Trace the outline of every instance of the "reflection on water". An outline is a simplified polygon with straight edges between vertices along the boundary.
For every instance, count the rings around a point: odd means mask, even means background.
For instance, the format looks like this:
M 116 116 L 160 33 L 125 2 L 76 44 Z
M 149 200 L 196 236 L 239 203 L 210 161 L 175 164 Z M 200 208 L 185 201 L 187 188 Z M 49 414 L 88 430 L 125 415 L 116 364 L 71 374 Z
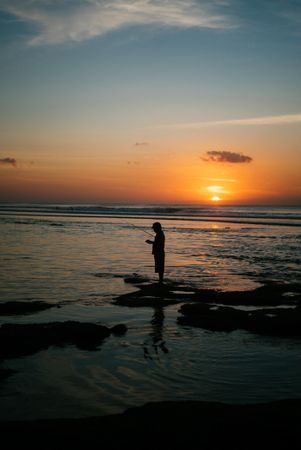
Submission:
M 123 219 L 113 218 L 49 216 L 13 218 L 5 218 L 0 216 L 1 244 L 0 301 L 35 299 L 64 304 L 62 308 L 56 308 L 30 316 L 0 318 L 0 322 L 44 322 L 58 320 L 75 320 L 99 322 L 109 325 L 124 323 L 128 326 L 128 333 L 121 338 L 109 337 L 97 352 L 84 352 L 71 347 L 52 349 L 28 357 L 6 361 L 4 366 L 18 371 L 0 385 L 0 418 L 75 417 L 119 412 L 128 407 L 155 400 L 192 399 L 234 402 L 249 402 L 301 397 L 301 366 L 299 341 L 257 337 L 242 332 L 228 333 L 214 333 L 177 325 L 178 306 L 141 308 L 134 309 L 114 306 L 111 301 L 114 296 L 136 289 L 123 281 L 123 277 L 135 273 L 155 281 L 152 255 L 145 243 L 144 229 L 150 231 L 152 220 L 135 218 L 135 228 Z M 289 282 L 300 281 L 300 233 L 297 228 L 197 222 L 162 220 L 166 236 L 166 278 L 201 287 L 226 289 L 250 289 L 267 279 Z
M 129 288 L 115 275 L 126 275 L 135 272 L 140 275 L 154 278 L 152 256 L 145 242 L 144 230 L 148 230 L 153 222 L 143 219 L 135 219 L 136 229 L 121 219 L 75 218 L 62 217 L 61 222 L 62 226 L 51 226 L 52 218 L 39 218 L 37 222 L 32 219 L 23 218 L 21 223 L 6 223 L 0 216 L 0 225 L 1 239 L 0 248 L 3 265 L 0 275 L 0 292 L 1 298 L 17 300 L 32 298 L 55 302 L 60 301 L 73 301 L 78 298 L 83 299 L 92 294 L 99 295 L 118 294 L 124 292 Z M 176 222 L 165 220 L 163 224 L 167 235 L 166 248 L 166 277 L 212 288 L 230 289 L 250 289 L 263 279 L 275 279 L 281 281 L 299 281 L 300 277 L 299 229 L 282 227 L 256 226 L 246 228 L 232 223 L 230 227 L 212 223 Z M 108 273 L 116 276 L 109 278 L 96 278 L 91 276 L 100 273 Z
M 177 309 L 173 307 L 167 307 L 163 311 L 136 310 L 136 316 L 129 321 L 131 327 L 124 337 L 110 337 L 97 352 L 80 351 L 71 346 L 61 349 L 53 348 L 26 358 L 11 360 L 5 366 L 19 371 L 1 385 L 0 392 L 1 400 L 0 419 L 8 418 L 27 419 L 42 417 L 76 417 L 123 412 L 127 407 L 136 406 L 151 401 L 174 400 L 191 400 L 222 401 L 232 403 L 261 402 L 284 398 L 301 398 L 300 376 L 301 372 L 300 343 L 296 340 L 272 338 L 265 338 L 243 332 L 225 333 L 213 333 L 202 330 L 176 326 Z M 122 314 L 122 308 L 118 308 L 118 313 L 127 316 L 127 307 Z M 92 318 L 95 307 L 89 309 Z
M 145 358 L 152 359 L 150 347 L 154 350 L 155 353 L 158 357 L 159 352 L 168 353 L 169 351 L 163 338 L 164 326 L 164 307 L 157 305 L 159 306 L 154 307 L 154 312 L 151 321 L 151 330 L 149 335 L 151 339 L 151 342 L 148 340 L 145 341 L 143 349 Z

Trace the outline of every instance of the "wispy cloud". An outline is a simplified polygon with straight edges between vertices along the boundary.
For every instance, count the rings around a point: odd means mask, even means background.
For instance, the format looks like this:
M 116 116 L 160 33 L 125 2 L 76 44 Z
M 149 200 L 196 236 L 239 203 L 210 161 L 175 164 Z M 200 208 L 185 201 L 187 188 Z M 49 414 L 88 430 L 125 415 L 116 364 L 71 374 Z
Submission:
M 229 126 L 253 126 L 276 125 L 281 125 L 299 123 L 301 122 L 301 112 L 296 114 L 285 115 L 271 116 L 265 116 L 252 118 L 224 120 L 214 121 L 194 122 L 190 123 L 182 123 L 174 124 L 159 126 L 159 128 L 186 129 L 196 129 L 204 127 Z
M 230 9 L 228 4 L 217 0 L 204 0 L 200 2 L 196 0 L 72 0 L 1 0 L 0 9 L 13 15 L 19 19 L 32 24 L 36 26 L 37 34 L 29 40 L 29 45 L 57 44 L 69 41 L 83 41 L 97 36 L 101 36 L 124 27 L 139 25 L 152 25 L 168 27 L 190 28 L 194 27 L 218 29 L 224 29 L 236 26 L 233 19 L 223 11 Z
M 289 20 L 292 23 L 299 25 L 301 24 L 301 6 L 300 2 L 294 1 L 292 2 L 286 2 L 281 4 L 281 8 L 278 14 L 279 15 L 284 18 Z
M 221 182 L 232 183 L 236 183 L 237 181 L 236 179 L 222 178 L 216 178 L 206 177 L 202 177 L 202 179 L 203 179 L 215 182 Z
M 1 159 L 0 160 L 0 165 L 5 166 L 11 166 L 15 167 L 17 166 L 17 162 L 15 158 L 6 157 Z
M 223 193 L 225 190 L 223 186 L 210 186 L 206 187 L 207 188 L 205 189 L 211 193 Z
M 253 159 L 249 156 L 234 152 L 226 151 L 207 151 L 206 153 L 207 157 L 201 157 L 202 160 L 207 162 L 212 161 L 210 162 L 242 163 L 250 163 Z
M 135 146 L 147 146 L 150 144 L 147 142 L 137 142 L 136 141 Z

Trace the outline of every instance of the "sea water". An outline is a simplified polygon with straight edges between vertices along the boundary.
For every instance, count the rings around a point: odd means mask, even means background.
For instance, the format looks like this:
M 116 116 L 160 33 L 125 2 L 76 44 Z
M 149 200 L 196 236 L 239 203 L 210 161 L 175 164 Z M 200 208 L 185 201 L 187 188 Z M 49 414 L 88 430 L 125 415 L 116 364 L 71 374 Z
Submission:
M 0 298 L 1 302 L 43 300 L 60 306 L 33 315 L 0 317 L 0 323 L 31 323 L 72 320 L 100 323 L 110 326 L 119 323 L 127 324 L 128 332 L 122 337 L 108 337 L 97 351 L 83 351 L 73 346 L 53 347 L 30 356 L 6 360 L 2 366 L 16 371 L 0 383 L 0 419 L 24 419 L 64 417 L 80 417 L 115 413 L 151 401 L 174 400 L 201 400 L 234 403 L 250 403 L 287 398 L 301 398 L 301 371 L 300 340 L 260 336 L 242 331 L 224 333 L 177 325 L 179 305 L 168 306 L 160 310 L 152 307 L 129 308 L 115 305 L 114 300 L 118 295 L 138 289 L 123 280 L 135 273 L 156 282 L 150 246 L 145 243 L 154 220 L 162 222 L 166 237 L 166 279 L 194 287 L 239 290 L 253 289 L 270 280 L 288 284 L 300 281 L 301 208 L 233 207 L 158 206 L 98 205 L 33 205 L 3 204 L 0 208 L 1 257 Z

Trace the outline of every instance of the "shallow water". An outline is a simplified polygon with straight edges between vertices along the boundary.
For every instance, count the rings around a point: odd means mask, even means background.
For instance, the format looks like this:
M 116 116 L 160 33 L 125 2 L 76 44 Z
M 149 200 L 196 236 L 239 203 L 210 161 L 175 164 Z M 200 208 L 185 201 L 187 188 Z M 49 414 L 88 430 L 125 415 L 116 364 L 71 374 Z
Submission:
M 27 357 L 4 361 L 4 367 L 18 371 L 0 384 L 0 419 L 26 419 L 46 417 L 78 417 L 119 412 L 130 406 L 140 405 L 148 401 L 182 399 L 212 400 L 239 403 L 301 397 L 301 371 L 300 340 L 261 337 L 244 332 L 218 333 L 177 325 L 179 304 L 156 311 L 152 308 L 130 308 L 113 305 L 111 299 L 120 294 L 137 289 L 124 281 L 124 277 L 136 273 L 154 280 L 152 255 L 145 241 L 153 221 L 152 217 L 85 217 L 79 214 L 38 215 L 27 212 L 28 215 L 2 213 L 0 217 L 1 244 L 0 301 L 21 300 L 43 300 L 64 306 L 32 315 L 0 317 L 0 323 L 13 322 L 40 322 L 62 320 L 99 321 L 110 326 L 117 323 L 125 323 L 129 328 L 125 337 L 109 337 L 96 352 L 81 351 L 74 347 L 52 348 Z M 230 290 L 252 289 L 268 279 L 286 282 L 300 282 L 300 228 L 295 226 L 280 226 L 196 221 L 170 217 L 161 221 L 165 230 L 167 247 L 166 278 L 197 286 Z

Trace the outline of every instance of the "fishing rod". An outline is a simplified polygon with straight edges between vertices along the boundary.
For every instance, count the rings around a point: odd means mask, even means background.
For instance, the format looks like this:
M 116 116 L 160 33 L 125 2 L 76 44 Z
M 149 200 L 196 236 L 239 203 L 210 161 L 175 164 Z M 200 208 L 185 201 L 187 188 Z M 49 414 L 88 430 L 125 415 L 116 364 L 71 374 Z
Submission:
M 150 233 L 142 229 L 131 223 L 127 221 L 126 222 L 127 224 L 133 227 L 146 234 L 152 237 L 152 238 L 154 237 L 153 234 Z

